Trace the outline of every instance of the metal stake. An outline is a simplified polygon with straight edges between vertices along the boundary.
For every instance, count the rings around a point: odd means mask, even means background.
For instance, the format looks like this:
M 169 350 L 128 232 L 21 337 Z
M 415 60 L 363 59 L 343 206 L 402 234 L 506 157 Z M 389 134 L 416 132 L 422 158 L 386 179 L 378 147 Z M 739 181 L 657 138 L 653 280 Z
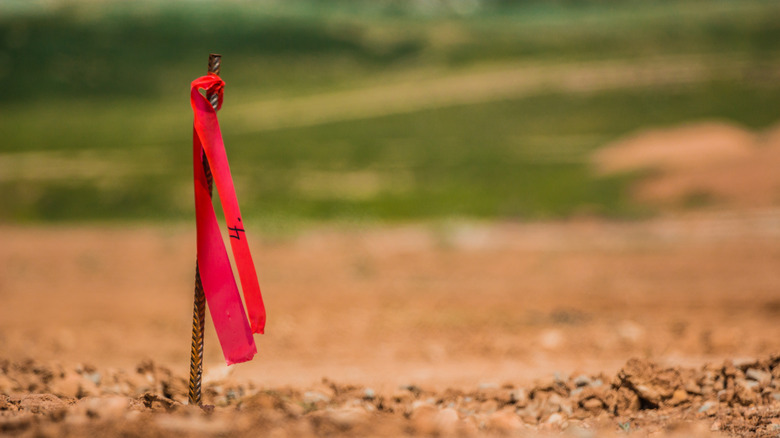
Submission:
M 206 301 L 198 266 L 196 260 L 195 286 L 192 337 L 189 385 L 189 403 L 193 405 L 201 405 L 201 388 L 203 369 L 204 330 L 205 318 L 205 309 Z M 221 68 L 221 54 L 209 54 L 208 72 L 219 75 Z M 208 185 L 209 194 L 212 195 L 213 185 L 213 177 L 205 154 L 202 154 L 202 163 Z M 215 93 L 206 96 L 212 106 L 216 111 L 219 96 Z

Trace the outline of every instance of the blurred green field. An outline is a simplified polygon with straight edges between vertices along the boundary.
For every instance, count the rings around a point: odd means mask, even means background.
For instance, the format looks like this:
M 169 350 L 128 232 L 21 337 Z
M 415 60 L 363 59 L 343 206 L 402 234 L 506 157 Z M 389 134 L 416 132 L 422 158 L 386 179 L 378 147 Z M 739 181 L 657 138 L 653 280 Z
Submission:
M 481 2 L 225 2 L 208 6 L 201 2 L 76 2 L 61 7 L 12 1 L 0 6 L 0 75 L 6 83 L 0 101 L 0 222 L 190 220 L 192 216 L 190 81 L 204 72 L 208 52 L 223 53 L 226 102 L 220 116 L 243 214 L 272 226 L 325 220 L 370 222 L 466 218 L 533 220 L 588 215 L 623 218 L 652 213 L 629 199 L 627 189 L 635 176 L 596 178 L 587 161 L 592 152 L 610 141 L 641 128 L 676 124 L 699 119 L 725 119 L 760 130 L 780 121 L 780 3 L 773 1 L 683 1 Z

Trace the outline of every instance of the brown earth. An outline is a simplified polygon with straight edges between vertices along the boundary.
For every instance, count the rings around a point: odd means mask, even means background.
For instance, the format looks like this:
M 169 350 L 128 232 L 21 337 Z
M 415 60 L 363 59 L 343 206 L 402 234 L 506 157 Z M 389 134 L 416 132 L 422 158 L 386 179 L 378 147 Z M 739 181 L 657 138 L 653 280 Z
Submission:
M 382 228 L 313 230 L 295 237 L 255 237 L 253 249 L 269 311 L 267 334 L 257 337 L 259 353 L 254 361 L 226 368 L 210 325 L 206 340 L 204 398 L 216 407 L 209 412 L 184 405 L 190 332 L 194 262 L 194 230 L 181 226 L 49 227 L 1 227 L 0 236 L 0 434 L 15 436 L 167 436 L 172 434 L 249 436 L 366 435 L 518 435 L 562 433 L 582 436 L 617 433 L 703 435 L 720 431 L 739 436 L 775 436 L 780 410 L 780 330 L 776 324 L 780 311 L 780 213 L 771 209 L 751 212 L 691 214 L 630 223 L 593 221 L 529 224 L 455 224 Z
M 640 132 L 600 149 L 594 154 L 593 161 L 598 171 L 605 174 L 638 171 L 648 173 L 636 187 L 634 192 L 638 200 L 667 208 L 672 207 L 758 208 L 777 207 L 780 203 L 780 139 L 780 125 L 763 132 L 754 133 L 734 125 L 715 122 L 704 122 L 674 127 Z

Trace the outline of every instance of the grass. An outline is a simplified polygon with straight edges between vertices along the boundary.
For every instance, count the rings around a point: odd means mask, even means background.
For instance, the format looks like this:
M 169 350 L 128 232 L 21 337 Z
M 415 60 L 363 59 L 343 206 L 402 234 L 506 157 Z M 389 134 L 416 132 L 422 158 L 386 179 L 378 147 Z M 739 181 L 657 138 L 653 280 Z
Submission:
M 670 125 L 698 119 L 725 119 L 759 130 L 780 120 L 780 84 L 772 74 L 780 54 L 780 5 L 766 1 L 700 3 L 694 2 L 589 2 L 573 5 L 563 2 L 530 2 L 521 7 L 493 5 L 465 18 L 449 10 L 425 16 L 402 7 L 375 9 L 362 2 L 296 3 L 270 11 L 251 10 L 231 4 L 219 11 L 201 8 L 186 14 L 180 2 L 167 6 L 154 2 L 19 13 L 0 16 L 0 75 L 15 82 L 0 99 L 0 222 L 110 220 L 190 220 L 192 216 L 189 81 L 203 72 L 207 52 L 219 50 L 225 55 L 226 103 L 221 118 L 243 214 L 268 223 L 319 221 L 389 221 L 426 220 L 451 217 L 539 219 L 589 215 L 631 217 L 648 213 L 626 195 L 633 177 L 597 178 L 588 166 L 589 153 L 613 139 L 644 127 Z M 304 126 L 247 131 L 229 105 L 372 87 L 420 76 L 435 79 L 449 74 L 518 63 L 535 64 L 645 59 L 649 56 L 696 56 L 712 54 L 745 62 L 738 74 L 703 78 L 697 82 L 572 93 L 541 88 L 525 95 L 366 118 L 354 118 Z

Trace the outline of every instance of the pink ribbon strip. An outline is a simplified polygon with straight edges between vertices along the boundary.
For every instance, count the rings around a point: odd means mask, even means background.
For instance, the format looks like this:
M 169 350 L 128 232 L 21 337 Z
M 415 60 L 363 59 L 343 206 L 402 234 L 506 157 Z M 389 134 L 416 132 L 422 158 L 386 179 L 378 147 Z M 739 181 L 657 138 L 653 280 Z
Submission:
M 191 102 L 194 114 L 193 157 L 195 200 L 197 227 L 197 252 L 198 266 L 205 295 L 227 365 L 249 361 L 257 351 L 252 333 L 264 333 L 266 313 L 238 204 L 219 125 L 214 108 L 199 90 L 206 90 L 208 94 L 218 93 L 220 107 L 222 103 L 224 83 L 218 76 L 211 74 L 192 81 Z M 248 321 L 241 299 L 217 221 L 208 187 L 208 181 L 203 166 L 203 153 L 208 161 L 224 212 L 232 249 L 249 315 Z

